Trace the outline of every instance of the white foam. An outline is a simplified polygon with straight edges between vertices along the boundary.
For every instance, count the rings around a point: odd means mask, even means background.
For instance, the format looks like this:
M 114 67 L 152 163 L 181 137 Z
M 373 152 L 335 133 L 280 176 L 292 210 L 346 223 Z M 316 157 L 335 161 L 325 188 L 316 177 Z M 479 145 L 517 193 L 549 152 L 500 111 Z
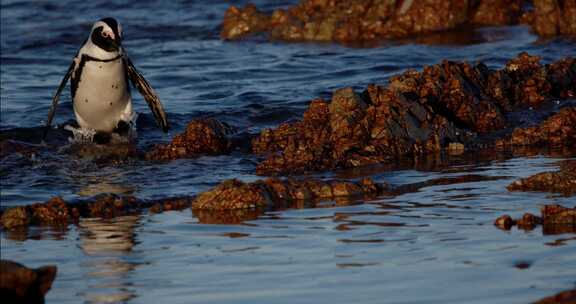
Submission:
M 70 125 L 65 125 L 64 129 L 73 132 L 73 138 L 69 138 L 69 142 L 74 143 L 83 144 L 87 144 L 94 143 L 94 137 L 97 132 L 96 130 L 88 128 L 74 127 Z M 128 132 L 126 136 L 123 136 L 116 133 L 111 133 L 111 143 L 127 143 L 132 141 L 137 138 L 137 130 L 136 123 L 138 114 L 133 112 L 129 122 L 128 122 L 130 127 Z

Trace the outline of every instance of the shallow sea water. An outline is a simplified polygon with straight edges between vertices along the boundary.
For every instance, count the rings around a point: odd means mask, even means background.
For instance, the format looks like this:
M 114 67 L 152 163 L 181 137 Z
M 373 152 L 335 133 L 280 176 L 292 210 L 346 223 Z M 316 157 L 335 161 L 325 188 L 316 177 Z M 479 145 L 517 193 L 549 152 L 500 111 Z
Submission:
M 277 210 L 261 214 L 236 214 L 224 220 L 187 211 L 127 217 L 110 220 L 87 219 L 61 230 L 37 226 L 17 233 L 1 232 L 1 256 L 34 267 L 56 263 L 59 272 L 46 303 L 194 303 L 310 303 L 314 302 L 469 303 L 525 303 L 576 286 L 576 234 L 551 235 L 541 230 L 502 232 L 492 225 L 495 218 L 505 212 L 517 217 L 526 212 L 537 213 L 540 205 L 556 203 L 574 207 L 576 199 L 543 193 L 510 193 L 504 187 L 517 178 L 555 169 L 567 154 L 518 154 L 486 159 L 455 156 L 428 166 L 385 168 L 317 173 L 318 178 L 357 178 L 368 175 L 377 181 L 400 185 L 467 176 L 477 181 L 423 187 L 399 195 L 355 202 L 324 202 L 326 208 Z M 309 101 L 319 96 L 329 98 L 332 90 L 350 85 L 361 91 L 368 83 L 385 83 L 389 77 L 410 68 L 418 69 L 444 60 L 483 61 L 496 69 L 523 50 L 541 56 L 546 63 L 574 53 L 576 42 L 560 39 L 541 41 L 524 27 L 484 28 L 450 43 L 432 44 L 419 40 L 383 44 L 368 49 L 331 44 L 266 42 L 258 38 L 237 42 L 223 42 L 218 39 L 219 24 L 229 3 L 244 5 L 245 1 L 1 1 L 1 132 L 20 132 L 21 140 L 39 142 L 36 128 L 45 122 L 53 92 L 95 20 L 113 15 L 123 24 L 126 46 L 134 62 L 160 95 L 174 127 L 167 136 L 157 129 L 141 97 L 134 92 L 138 119 L 139 149 L 155 143 L 168 141 L 195 117 L 214 117 L 237 127 L 239 132 L 253 133 L 291 119 L 300 118 Z M 45 201 L 54 194 L 72 199 L 108 192 L 152 198 L 199 193 L 230 177 L 250 181 L 260 178 L 254 174 L 257 159 L 236 150 L 231 155 L 155 163 L 141 161 L 104 165 L 63 153 L 40 156 L 34 161 L 11 156 L 3 160 L 0 167 L 2 207 Z M 68 88 L 61 100 L 55 122 L 61 124 L 73 118 Z M 295 1 L 260 1 L 253 1 L 265 10 L 284 6 Z

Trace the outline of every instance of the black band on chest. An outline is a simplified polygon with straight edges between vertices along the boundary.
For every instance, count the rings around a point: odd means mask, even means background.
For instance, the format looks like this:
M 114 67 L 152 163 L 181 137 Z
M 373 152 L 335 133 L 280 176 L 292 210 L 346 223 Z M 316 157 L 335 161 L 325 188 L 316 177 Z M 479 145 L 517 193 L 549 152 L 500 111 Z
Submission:
M 83 53 L 81 61 L 88 61 L 105 62 L 109 62 L 114 61 L 120 58 L 122 58 L 122 55 L 120 54 L 110 59 L 100 59 L 84 54 Z
M 90 56 L 86 54 L 83 54 L 78 65 L 78 66 L 72 76 L 71 81 L 71 93 L 72 99 L 74 99 L 79 83 L 81 80 L 81 75 L 85 65 L 88 61 L 102 62 L 107 63 L 105 62 L 110 62 L 123 58 L 122 53 L 117 56 L 110 59 L 100 59 Z

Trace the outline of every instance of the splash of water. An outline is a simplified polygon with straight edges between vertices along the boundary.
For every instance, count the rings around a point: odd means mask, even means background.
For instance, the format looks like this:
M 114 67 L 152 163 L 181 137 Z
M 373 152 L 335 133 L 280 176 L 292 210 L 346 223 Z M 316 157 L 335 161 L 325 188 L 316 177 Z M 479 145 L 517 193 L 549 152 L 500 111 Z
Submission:
M 67 125 L 63 128 L 73 133 L 73 137 L 68 139 L 70 143 L 77 144 L 87 144 L 94 143 L 94 137 L 97 133 L 97 131 L 93 129 L 89 128 L 76 127 L 69 125 Z M 123 135 L 116 133 L 111 133 L 111 143 L 128 143 L 134 141 L 137 137 L 137 128 L 136 123 L 138 116 L 137 112 L 132 114 L 128 123 L 129 125 L 129 129 L 127 133 Z

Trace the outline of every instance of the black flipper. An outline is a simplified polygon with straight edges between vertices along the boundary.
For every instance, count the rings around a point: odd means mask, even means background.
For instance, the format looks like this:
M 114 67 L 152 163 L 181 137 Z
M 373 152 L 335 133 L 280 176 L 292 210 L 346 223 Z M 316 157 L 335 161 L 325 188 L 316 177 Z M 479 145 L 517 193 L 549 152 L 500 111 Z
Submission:
M 167 118 L 160 100 L 152 88 L 142 75 L 140 74 L 127 56 L 124 57 L 125 64 L 127 71 L 128 77 L 134 86 L 135 86 L 146 101 L 154 116 L 157 123 L 162 129 L 166 133 L 169 128 L 169 124 Z
M 73 73 L 76 62 L 74 61 L 73 61 L 61 82 L 54 96 L 53 95 L 52 104 L 50 110 L 48 114 L 48 118 L 46 124 L 46 128 L 44 132 L 42 140 L 46 138 L 49 128 L 50 130 L 51 123 L 54 117 L 61 92 L 65 88 L 68 81 Z

